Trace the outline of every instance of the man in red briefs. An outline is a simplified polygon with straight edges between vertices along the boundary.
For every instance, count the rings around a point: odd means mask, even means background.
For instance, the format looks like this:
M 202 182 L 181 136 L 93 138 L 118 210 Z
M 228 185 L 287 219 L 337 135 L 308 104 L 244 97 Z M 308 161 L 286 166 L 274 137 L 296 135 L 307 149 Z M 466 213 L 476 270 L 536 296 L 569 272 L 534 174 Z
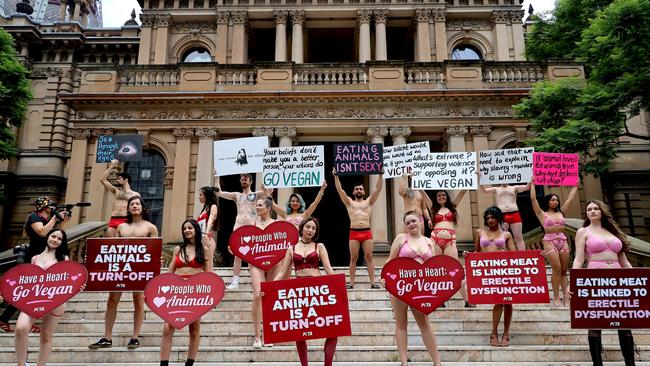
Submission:
M 350 255 L 350 282 L 346 287 L 353 288 L 355 282 L 356 264 L 358 257 L 359 248 L 363 248 L 365 262 L 366 262 L 370 280 L 371 288 L 376 289 L 380 288 L 379 284 L 375 281 L 374 266 L 372 261 L 373 245 L 373 240 L 370 225 L 370 218 L 372 206 L 378 198 L 383 186 L 383 172 L 378 180 L 375 189 L 368 199 L 364 199 L 365 191 L 363 184 L 358 184 L 354 186 L 352 194 L 353 198 L 348 197 L 341 185 L 340 180 L 334 168 L 333 173 L 335 180 L 335 185 L 338 193 L 348 212 L 350 223 L 349 245 Z
M 106 170 L 101 177 L 101 182 L 105 189 L 114 194 L 113 207 L 109 222 L 106 237 L 116 237 L 117 228 L 120 224 L 126 222 L 127 208 L 127 201 L 134 196 L 140 196 L 140 194 L 132 190 L 130 186 L 131 179 L 129 174 L 125 172 L 118 173 L 115 184 L 109 183 L 108 178 L 112 170 L 117 170 L 119 164 L 118 160 L 112 160 Z

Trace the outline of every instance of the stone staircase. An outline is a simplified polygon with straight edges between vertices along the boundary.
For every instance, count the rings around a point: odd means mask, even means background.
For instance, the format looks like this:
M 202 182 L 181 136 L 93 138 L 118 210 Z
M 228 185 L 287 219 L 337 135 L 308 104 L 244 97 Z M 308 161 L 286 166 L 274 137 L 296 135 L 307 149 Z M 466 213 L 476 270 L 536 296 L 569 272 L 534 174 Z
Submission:
M 515 305 L 511 331 L 511 346 L 506 348 L 494 348 L 489 345 L 492 306 L 482 304 L 476 308 L 464 308 L 462 298 L 457 294 L 447 304 L 447 308 L 440 308 L 429 316 L 436 332 L 443 365 L 591 365 L 586 338 L 586 330 L 570 330 L 568 307 L 553 308 L 546 305 Z M 158 365 L 160 337 L 162 322 L 152 311 L 146 310 L 141 339 L 142 346 L 133 352 L 125 348 L 132 330 L 132 305 L 130 295 L 123 296 L 114 330 L 113 349 L 91 351 L 86 346 L 102 336 L 106 294 L 82 293 L 67 303 L 65 316 L 60 322 L 53 340 L 54 346 L 49 365 Z M 252 349 L 253 333 L 250 311 L 251 288 L 247 270 L 243 270 L 240 289 L 228 292 L 219 306 L 203 317 L 201 346 L 197 365 L 242 365 L 278 366 L 299 365 L 294 344 L 276 344 L 273 348 Z M 353 336 L 339 339 L 335 361 L 335 365 L 399 365 L 397 351 L 393 340 L 394 322 L 386 290 L 371 290 L 365 269 L 360 269 L 355 289 L 349 291 Z M 431 365 L 421 339 L 417 325 L 409 314 L 409 357 L 413 362 L 409 365 Z M 623 365 L 615 331 L 604 331 L 603 339 L 608 365 Z M 637 365 L 650 365 L 650 331 L 633 331 L 640 353 L 637 357 Z M 171 359 L 173 365 L 183 365 L 188 342 L 187 329 L 176 332 Z M 13 334 L 0 334 L 0 366 L 15 365 Z M 315 365 L 322 365 L 322 340 L 310 341 L 310 360 Z M 35 363 L 38 346 L 38 335 L 30 335 L 30 361 Z M 226 282 L 231 278 L 231 269 L 216 269 Z M 345 272 L 345 268 L 334 268 L 338 272 Z

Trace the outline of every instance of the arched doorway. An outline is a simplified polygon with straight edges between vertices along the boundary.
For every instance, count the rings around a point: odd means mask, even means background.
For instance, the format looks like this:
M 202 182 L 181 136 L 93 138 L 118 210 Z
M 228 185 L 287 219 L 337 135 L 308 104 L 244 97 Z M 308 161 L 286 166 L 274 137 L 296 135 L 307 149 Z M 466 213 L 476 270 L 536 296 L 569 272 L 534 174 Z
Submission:
M 131 188 L 140 194 L 144 201 L 152 223 L 157 226 L 160 235 L 162 235 L 162 220 L 164 195 L 165 161 L 163 156 L 155 150 L 143 150 L 141 160 L 137 162 L 127 162 L 125 165 L 125 171 L 132 177 Z

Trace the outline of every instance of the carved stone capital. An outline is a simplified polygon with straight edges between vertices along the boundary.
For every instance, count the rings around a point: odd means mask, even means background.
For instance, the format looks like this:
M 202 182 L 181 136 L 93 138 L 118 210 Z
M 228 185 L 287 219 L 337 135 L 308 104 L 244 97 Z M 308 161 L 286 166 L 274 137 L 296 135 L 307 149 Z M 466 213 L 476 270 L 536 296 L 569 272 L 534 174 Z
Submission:
M 160 14 L 156 16 L 156 24 L 160 27 L 168 27 L 172 22 L 172 18 L 170 14 Z
M 305 11 L 301 10 L 297 10 L 293 11 L 290 11 L 289 13 L 293 24 L 298 24 L 302 25 L 304 21 L 305 17 Z
M 101 128 L 97 129 L 92 129 L 92 133 L 91 131 L 93 137 L 106 136 L 112 136 L 113 134 L 113 129 L 111 128 Z
M 525 141 L 527 134 L 527 128 L 525 127 L 519 127 L 515 128 L 515 137 L 517 144 L 517 145 L 521 145 Z
M 231 17 L 233 21 L 234 24 L 244 24 L 246 23 L 248 19 L 248 15 L 247 11 L 235 11 L 231 12 Z
M 279 138 L 287 137 L 292 138 L 296 136 L 297 134 L 297 129 L 294 127 L 281 127 L 275 129 L 275 136 Z
M 288 11 L 284 10 L 274 10 L 273 13 L 272 13 L 276 24 L 284 24 L 286 25 L 288 17 Z
M 435 22 L 445 22 L 446 20 L 447 10 L 442 8 L 431 9 L 431 14 Z
M 415 13 L 417 22 L 428 22 L 431 14 L 430 9 L 426 9 L 420 8 L 419 9 L 415 9 Z
M 470 134 L 474 136 L 487 136 L 491 133 L 492 127 L 488 125 L 472 125 L 474 126 L 470 126 Z
M 411 128 L 408 126 L 398 126 L 396 127 L 391 127 L 390 130 L 390 135 L 393 137 L 407 137 L 411 135 Z
M 468 127 L 466 126 L 450 126 L 445 129 L 446 136 L 465 136 L 468 132 Z
M 155 16 L 151 14 L 146 14 L 142 13 L 144 14 L 140 14 L 140 18 L 142 27 L 148 27 L 153 25 L 155 20 Z
M 194 134 L 194 133 L 193 129 L 189 128 L 177 128 L 173 129 L 172 134 L 178 139 L 187 139 L 191 138 Z
M 386 23 L 387 19 L 388 19 L 389 11 L 388 9 L 378 9 L 373 11 L 375 22 L 376 23 Z
M 368 9 L 361 9 L 357 10 L 357 19 L 360 24 L 367 23 L 369 23 L 371 19 L 372 15 L 372 10 Z
M 217 20 L 217 24 L 227 24 L 230 16 L 230 13 L 226 11 L 218 11 L 216 12 Z
M 504 10 L 493 10 L 492 13 L 491 18 L 494 24 L 503 24 L 507 23 L 509 15 L 509 12 Z
M 76 140 L 79 139 L 83 140 L 84 139 L 88 139 L 91 135 L 92 131 L 88 128 L 84 129 L 85 128 L 70 128 L 69 127 L 68 132 L 72 138 Z
M 524 15 L 525 15 L 525 11 L 523 10 L 511 10 L 510 12 L 509 10 L 510 22 L 515 23 L 520 23 L 521 25 Z
M 274 136 L 274 128 L 268 127 L 256 127 L 252 129 L 252 135 L 256 137 L 260 137 L 263 136 L 269 137 L 269 138 Z
M 369 126 L 367 129 L 366 133 L 369 138 L 380 137 L 384 138 L 388 135 L 389 131 L 389 127 L 387 126 Z
M 218 130 L 210 128 L 199 128 L 194 131 L 195 136 L 196 136 L 200 139 L 213 139 L 218 136 Z

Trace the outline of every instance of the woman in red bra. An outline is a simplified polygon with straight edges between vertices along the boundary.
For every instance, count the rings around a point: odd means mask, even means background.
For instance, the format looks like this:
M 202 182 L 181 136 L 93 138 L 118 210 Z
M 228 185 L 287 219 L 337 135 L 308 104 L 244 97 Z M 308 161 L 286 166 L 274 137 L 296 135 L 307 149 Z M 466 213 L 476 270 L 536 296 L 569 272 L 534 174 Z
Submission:
M 576 195 L 578 186 L 573 187 L 562 209 L 559 197 L 555 194 L 548 194 L 542 198 L 541 207 L 537 200 L 535 184 L 531 184 L 531 188 L 530 193 L 533 209 L 544 230 L 545 235 L 542 240 L 544 249 L 542 253 L 548 260 L 552 270 L 551 282 L 554 296 L 553 301 L 554 306 L 564 305 L 570 298 L 568 291 L 567 274 L 570 258 L 570 250 L 567 238 L 564 233 L 565 219 L 565 209 L 570 206 Z M 561 286 L 564 298 L 560 298 L 559 291 Z
M 458 193 L 455 199 L 452 202 L 447 191 L 434 191 L 435 197 L 432 203 L 432 213 L 431 218 L 428 223 L 432 230 L 431 237 L 435 245 L 435 255 L 447 255 L 453 257 L 460 262 L 456 242 L 457 206 L 463 198 L 467 191 L 463 190 Z M 460 292 L 465 302 L 465 307 L 475 307 L 475 305 L 469 304 L 466 289 L 465 280 L 463 280 L 462 286 Z
M 313 277 L 321 275 L 318 264 L 322 262 L 323 268 L 327 275 L 332 275 L 334 272 L 330 264 L 328 253 L 325 247 L 322 243 L 317 243 L 319 232 L 319 222 L 314 217 L 308 217 L 303 220 L 299 226 L 299 231 L 300 239 L 295 246 L 287 250 L 285 257 L 281 263 L 281 267 L 274 280 L 289 279 L 292 265 L 293 264 L 297 278 L 306 277 Z M 324 366 L 331 366 L 335 352 L 337 343 L 337 338 L 327 338 L 325 342 L 324 351 L 325 355 L 324 360 Z M 306 341 L 299 341 L 295 343 L 300 360 L 302 366 L 308 366 L 308 353 Z
M 183 222 L 182 226 L 183 242 L 174 248 L 172 259 L 169 266 L 169 272 L 174 273 L 184 278 L 188 278 L 195 274 L 205 271 L 212 271 L 213 267 L 212 259 L 215 246 L 214 241 L 207 234 L 202 233 L 197 220 L 188 219 Z M 200 318 L 189 325 L 189 342 L 187 359 L 185 363 L 186 366 L 192 366 L 198 352 L 200 337 L 200 330 L 201 320 Z M 175 328 L 166 323 L 164 323 L 162 333 L 160 355 L 160 366 L 168 366 L 174 332 Z
M 484 224 L 487 229 L 478 229 L 475 236 L 475 240 L 474 244 L 476 252 L 493 252 L 509 250 L 514 252 L 516 249 L 512 236 L 509 232 L 501 230 L 504 215 L 499 207 L 490 207 L 484 211 Z M 509 346 L 509 333 L 513 310 L 512 304 L 495 304 L 493 308 L 492 325 L 492 332 L 490 336 L 490 345 L 494 347 L 505 347 Z M 501 341 L 498 340 L 498 326 L 503 313 L 505 313 L 504 318 L 504 329 Z
M 575 239 L 576 252 L 572 268 L 582 268 L 586 258 L 588 268 L 631 268 L 632 266 L 627 258 L 625 253 L 629 251 L 629 243 L 626 235 L 621 231 L 607 207 L 601 200 L 590 200 L 586 207 L 586 213 L 582 228 L 578 229 Z M 634 353 L 634 341 L 632 333 L 629 329 L 618 331 L 619 342 L 626 366 L 635 366 Z M 592 360 L 594 366 L 603 366 L 602 355 L 603 350 L 601 336 L 601 330 L 589 330 L 588 335 L 589 348 Z
M 409 307 L 420 330 L 423 342 L 435 366 L 441 365 L 435 334 L 429 321 L 428 316 L 409 306 L 400 300 L 390 294 L 390 300 L 396 322 L 395 337 L 396 345 L 398 349 L 401 365 L 406 366 L 408 363 L 408 356 L 407 347 L 408 341 L 407 326 L 408 322 L 407 313 Z M 408 211 L 404 216 L 403 220 L 405 225 L 406 233 L 399 234 L 393 241 L 387 262 L 398 257 L 405 257 L 410 258 L 422 263 L 434 256 L 434 249 L 433 242 L 421 233 L 423 223 L 420 220 L 420 215 L 414 211 Z M 380 284 L 385 287 L 385 281 L 382 277 Z

